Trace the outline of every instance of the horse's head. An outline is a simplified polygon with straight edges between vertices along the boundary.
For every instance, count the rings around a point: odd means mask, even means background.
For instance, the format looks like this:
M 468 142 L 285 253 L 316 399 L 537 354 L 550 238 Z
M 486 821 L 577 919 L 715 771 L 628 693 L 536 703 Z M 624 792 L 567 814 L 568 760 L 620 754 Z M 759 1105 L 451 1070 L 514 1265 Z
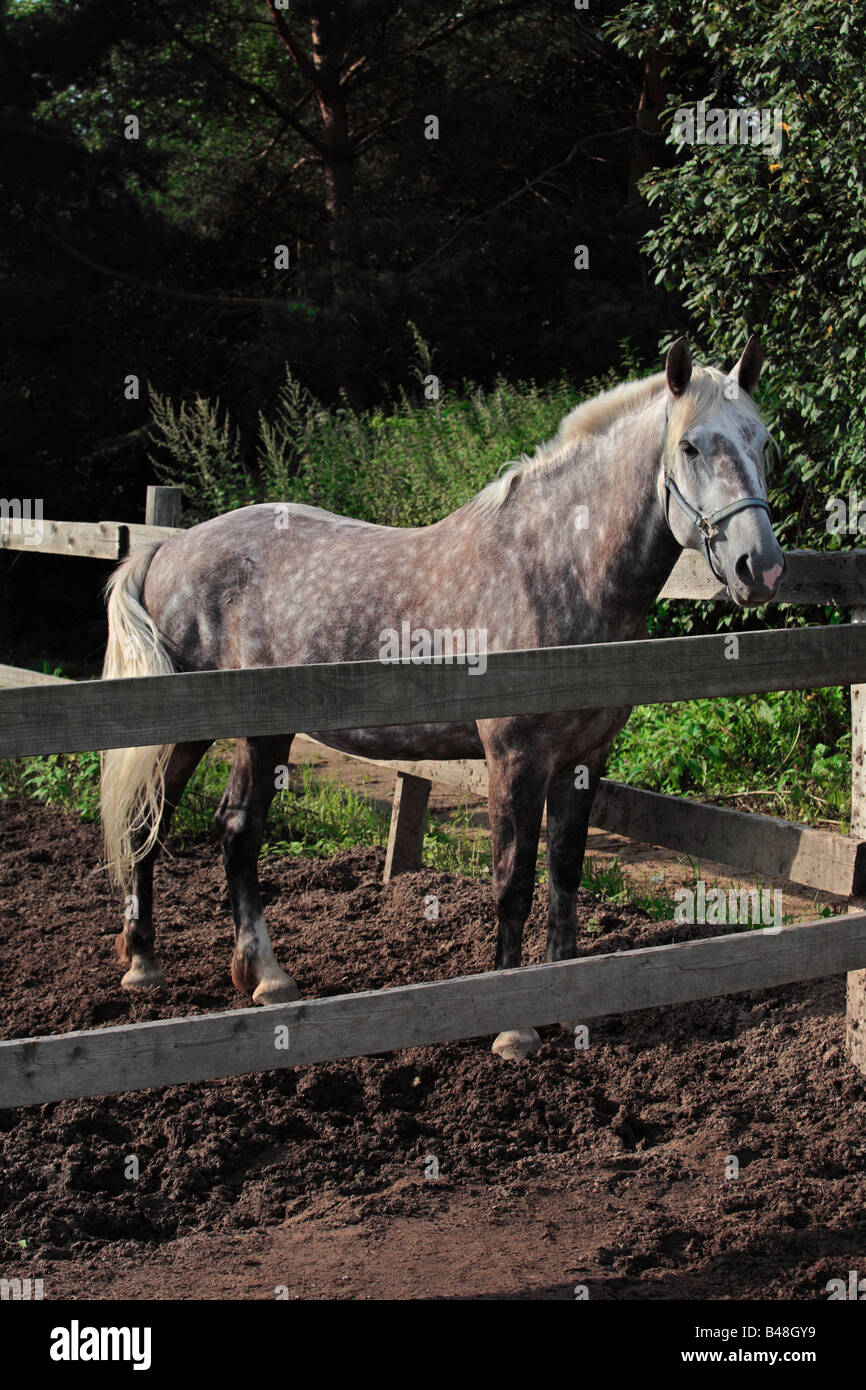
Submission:
M 787 566 L 770 521 L 765 472 L 766 458 L 775 446 L 751 398 L 759 377 L 764 353 L 757 338 L 752 335 L 738 364 L 728 376 L 713 368 L 693 367 L 686 340 L 680 337 L 669 350 L 666 363 L 667 398 L 665 431 L 659 489 L 666 522 L 681 547 L 701 550 L 717 578 L 725 585 L 739 606 L 758 606 L 775 596 Z

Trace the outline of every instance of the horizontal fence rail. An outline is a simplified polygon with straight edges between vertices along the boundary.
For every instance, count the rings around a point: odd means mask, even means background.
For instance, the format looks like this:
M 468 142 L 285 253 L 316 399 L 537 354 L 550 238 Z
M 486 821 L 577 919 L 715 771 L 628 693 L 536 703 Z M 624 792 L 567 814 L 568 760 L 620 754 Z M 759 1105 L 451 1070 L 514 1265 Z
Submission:
M 866 844 L 858 835 L 847 835 L 757 813 L 741 811 L 635 787 L 602 777 L 590 813 L 590 825 L 642 843 L 658 845 L 736 867 L 740 871 L 776 877 L 844 898 L 866 898 Z M 463 795 L 488 796 L 488 773 L 484 760 L 381 760 L 351 755 L 352 759 L 454 788 Z M 324 745 L 314 740 L 302 739 L 312 753 Z
M 0 518 L 0 549 L 69 555 L 106 560 L 122 560 L 136 546 L 165 540 L 187 528 L 111 521 L 87 522 L 42 521 L 38 534 L 35 523 L 16 523 L 8 518 Z M 786 552 L 788 571 L 772 603 L 809 604 L 832 604 L 845 608 L 861 603 L 866 592 L 866 551 L 821 552 L 792 550 Z M 710 571 L 701 555 L 692 551 L 684 551 L 659 595 L 660 599 L 730 600 L 730 595 Z
M 472 675 L 466 666 L 433 659 L 417 665 L 371 661 L 199 672 L 0 690 L 0 757 L 180 742 L 204 738 L 244 737 L 432 722 L 473 722 L 479 718 L 639 704 L 866 682 L 866 623 L 827 626 L 601 644 L 490 653 L 484 675 Z M 737 659 L 730 659 L 731 643 L 737 642 Z
M 866 911 L 843 917 L 537 966 L 321 999 L 0 1043 L 0 1107 L 4 1108 L 242 1075 L 479 1036 L 507 1028 L 589 1019 L 829 976 L 866 967 Z
M 108 521 L 94 522 L 70 522 L 47 520 L 16 523 L 8 518 L 0 518 L 0 550 L 20 551 L 41 554 L 58 554 L 109 561 L 116 561 L 123 558 L 136 546 L 166 540 L 185 528 Z
M 828 552 L 790 550 L 785 552 L 788 570 L 771 604 L 829 604 L 845 608 L 860 604 L 866 595 L 866 549 Z M 683 551 L 669 579 L 658 595 L 660 599 L 731 600 L 727 590 L 710 571 L 701 554 L 693 551 Z
M 55 684 L 60 685 L 70 683 L 68 678 L 55 676 L 23 668 L 8 665 L 0 664 L 0 688 L 27 687 Z
M 679 796 L 645 790 L 602 777 L 593 802 L 590 825 L 635 840 L 731 865 L 739 870 L 773 876 L 842 898 L 866 898 L 866 844 L 857 833 L 846 835 L 779 818 L 722 807 Z M 450 787 L 464 795 L 488 797 L 488 771 L 483 759 L 421 760 L 370 758 L 352 754 L 351 760 Z M 0 665 L 0 687 L 71 684 L 67 679 Z M 329 745 L 301 735 L 300 744 L 312 756 Z

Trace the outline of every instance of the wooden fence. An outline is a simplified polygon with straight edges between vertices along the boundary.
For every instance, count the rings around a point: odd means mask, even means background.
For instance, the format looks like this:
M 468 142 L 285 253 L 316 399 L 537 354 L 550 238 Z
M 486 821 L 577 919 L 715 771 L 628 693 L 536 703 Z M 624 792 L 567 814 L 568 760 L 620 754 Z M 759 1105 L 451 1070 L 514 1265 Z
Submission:
M 484 681 L 467 682 L 463 668 L 434 660 L 420 665 L 385 665 L 376 661 L 199 673 L 99 682 L 71 682 L 0 666 L 0 757 L 300 730 L 448 720 L 846 684 L 852 685 L 852 834 L 844 836 L 603 782 L 592 823 L 624 834 L 813 886 L 858 902 L 866 898 L 866 823 L 863 754 L 863 694 L 866 679 L 866 554 L 793 552 L 780 601 L 853 607 L 853 623 L 739 634 L 736 660 L 725 637 L 680 638 L 489 654 Z M 866 1075 L 866 912 L 846 916 L 697 942 L 358 995 L 0 1044 L 0 1105 L 21 1104 L 223 1076 L 432 1042 L 567 1017 L 581 1019 L 848 971 L 848 1054 Z M 175 534 L 180 500 L 175 489 L 149 489 L 146 524 L 44 522 L 39 544 L 7 525 L 0 532 L 0 546 L 115 559 L 134 545 Z M 431 780 L 482 792 L 487 788 L 484 763 L 392 763 L 398 781 L 387 864 L 391 873 L 416 865 Z M 724 593 L 697 555 L 685 554 L 661 597 L 716 598 Z

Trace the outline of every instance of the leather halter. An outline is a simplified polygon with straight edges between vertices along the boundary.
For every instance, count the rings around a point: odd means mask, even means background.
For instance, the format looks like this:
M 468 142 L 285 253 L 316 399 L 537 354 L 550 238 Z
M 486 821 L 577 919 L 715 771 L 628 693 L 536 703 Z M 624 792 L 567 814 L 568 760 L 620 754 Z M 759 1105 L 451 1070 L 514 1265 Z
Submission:
M 740 511 L 752 507 L 763 508 L 770 516 L 770 506 L 764 498 L 745 496 L 713 512 L 701 513 L 687 501 L 664 466 L 663 478 L 664 486 L 664 519 L 673 535 L 669 517 L 670 501 L 671 496 L 700 533 L 702 550 L 708 566 L 715 577 L 727 588 L 727 580 L 718 571 L 713 563 L 710 541 L 718 534 L 718 523 Z M 665 436 L 670 412 L 670 402 L 665 413 Z M 664 457 L 666 438 L 663 442 L 663 457 Z

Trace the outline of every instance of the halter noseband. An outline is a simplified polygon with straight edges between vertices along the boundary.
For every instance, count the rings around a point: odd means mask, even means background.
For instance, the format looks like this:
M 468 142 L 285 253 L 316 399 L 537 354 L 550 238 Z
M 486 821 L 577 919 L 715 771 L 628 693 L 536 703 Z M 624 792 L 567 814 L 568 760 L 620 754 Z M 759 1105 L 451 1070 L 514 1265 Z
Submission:
M 755 497 L 743 497 L 711 513 L 701 513 L 687 501 L 664 466 L 663 476 L 664 488 L 664 516 L 668 529 L 672 531 L 669 518 L 670 500 L 671 496 L 701 534 L 701 545 L 704 557 L 712 573 L 726 587 L 727 581 L 714 566 L 709 543 L 718 533 L 718 523 L 740 511 L 752 507 L 760 507 L 770 514 L 770 508 L 766 499 Z M 670 402 L 666 408 L 665 420 L 666 430 L 670 411 Z M 665 447 L 663 440 L 663 458 Z

